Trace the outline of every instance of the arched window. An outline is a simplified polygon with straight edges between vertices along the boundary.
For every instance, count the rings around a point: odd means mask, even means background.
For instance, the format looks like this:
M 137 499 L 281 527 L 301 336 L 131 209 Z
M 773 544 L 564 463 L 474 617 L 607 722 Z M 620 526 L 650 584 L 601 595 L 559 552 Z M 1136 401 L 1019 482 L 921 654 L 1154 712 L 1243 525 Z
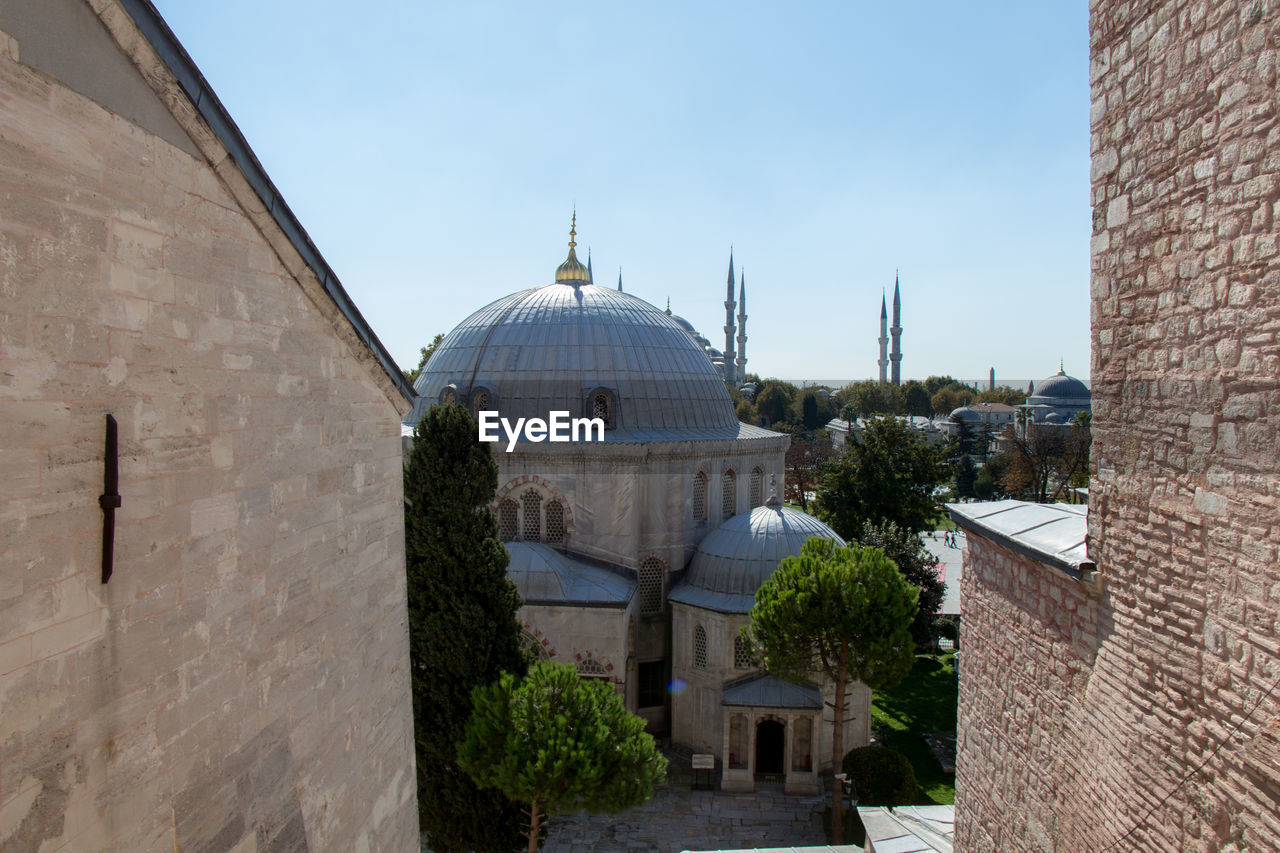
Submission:
M 694 666 L 699 669 L 706 669 L 708 660 L 708 643 L 706 631 L 701 625 L 697 625 L 694 630 L 693 643 L 693 654 Z
M 707 478 L 705 473 L 699 471 L 694 475 L 692 491 L 692 505 L 693 519 L 695 523 L 704 523 L 707 519 Z
M 763 490 L 763 475 L 762 471 L 759 467 L 755 467 L 751 472 L 749 480 L 749 508 L 755 508 L 763 505 L 764 502 L 762 494 Z
M 665 566 L 659 558 L 651 557 L 642 562 L 639 572 L 639 608 L 642 615 L 660 614 L 663 610 L 664 584 Z
M 738 669 L 746 669 L 751 667 L 751 659 L 750 650 L 747 644 L 740 635 L 735 637 L 734 642 L 734 667 Z
M 586 658 L 577 663 L 577 670 L 580 677 L 587 678 L 598 678 L 607 679 L 609 676 L 606 668 L 598 661 L 592 658 Z
M 724 472 L 722 479 L 722 516 L 726 519 L 731 517 L 736 514 L 737 510 L 736 491 L 736 475 L 731 469 Z
M 450 384 L 444 387 L 440 393 L 439 402 L 444 405 L 450 405 L 456 402 L 456 385 Z
M 522 632 L 521 641 L 522 646 L 532 651 L 537 660 L 549 660 L 550 656 L 544 645 L 529 631 L 526 630 Z
M 472 395 L 473 413 L 477 415 L 482 411 L 490 410 L 491 396 L 487 389 L 479 388 L 474 391 Z
M 589 392 L 584 400 L 584 410 L 590 418 L 598 418 L 603 421 L 606 430 L 612 430 L 617 426 L 616 395 L 612 388 L 598 387 Z
M 500 503 L 498 509 L 498 525 L 500 538 L 504 541 L 514 541 L 518 534 L 518 507 L 515 501 L 505 497 Z
M 566 532 L 564 521 L 564 506 L 555 500 L 548 500 L 545 504 L 546 540 L 549 543 L 557 544 L 565 542 Z
M 527 489 L 521 497 L 522 519 L 522 538 L 528 541 L 541 541 L 541 511 L 542 497 L 535 489 Z

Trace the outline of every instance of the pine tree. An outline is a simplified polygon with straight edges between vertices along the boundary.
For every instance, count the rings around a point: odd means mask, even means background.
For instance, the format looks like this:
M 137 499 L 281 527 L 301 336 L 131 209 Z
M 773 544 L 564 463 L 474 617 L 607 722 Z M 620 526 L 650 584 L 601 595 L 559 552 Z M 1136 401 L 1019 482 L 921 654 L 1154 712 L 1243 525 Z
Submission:
M 432 407 L 418 426 L 405 474 L 405 523 L 410 645 L 417 767 L 419 819 L 427 847 L 438 853 L 457 851 L 510 851 L 520 842 L 520 812 L 496 791 L 479 789 L 457 764 L 457 748 L 471 712 L 471 690 L 496 681 L 504 671 L 522 675 L 526 669 L 516 614 L 522 600 L 504 571 L 510 557 L 499 538 L 490 503 L 497 488 L 497 469 L 488 445 L 479 443 L 477 423 L 463 406 L 451 405 Z

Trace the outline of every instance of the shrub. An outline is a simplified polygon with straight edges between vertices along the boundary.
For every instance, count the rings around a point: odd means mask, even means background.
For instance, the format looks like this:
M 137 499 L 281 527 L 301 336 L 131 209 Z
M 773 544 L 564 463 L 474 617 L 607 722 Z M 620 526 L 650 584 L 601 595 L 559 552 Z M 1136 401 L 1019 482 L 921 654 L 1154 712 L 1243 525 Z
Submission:
M 849 751 L 843 762 L 843 770 L 854 781 L 860 805 L 895 806 L 913 804 L 917 798 L 917 786 L 913 769 L 907 757 L 897 750 L 880 746 L 866 746 Z

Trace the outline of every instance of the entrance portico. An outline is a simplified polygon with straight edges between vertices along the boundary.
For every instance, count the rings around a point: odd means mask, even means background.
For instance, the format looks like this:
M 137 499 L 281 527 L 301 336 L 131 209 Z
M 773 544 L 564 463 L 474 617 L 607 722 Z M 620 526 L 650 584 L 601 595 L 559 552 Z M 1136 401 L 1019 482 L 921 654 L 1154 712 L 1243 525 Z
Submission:
M 787 794 L 812 794 L 818 792 L 818 778 L 814 736 L 821 724 L 822 698 L 817 685 L 794 685 L 770 675 L 757 675 L 729 685 L 723 689 L 721 702 L 725 735 L 722 751 L 722 791 L 754 792 L 757 781 L 782 781 Z

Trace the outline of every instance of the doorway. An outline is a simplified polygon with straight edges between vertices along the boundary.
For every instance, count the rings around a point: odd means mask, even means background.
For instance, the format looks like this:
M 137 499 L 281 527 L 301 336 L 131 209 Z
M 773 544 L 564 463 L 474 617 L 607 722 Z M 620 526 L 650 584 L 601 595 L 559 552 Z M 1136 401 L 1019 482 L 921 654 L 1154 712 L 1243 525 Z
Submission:
M 764 720 L 757 724 L 756 737 L 755 768 L 756 773 L 781 777 L 784 772 L 785 728 L 783 723 L 773 720 Z

